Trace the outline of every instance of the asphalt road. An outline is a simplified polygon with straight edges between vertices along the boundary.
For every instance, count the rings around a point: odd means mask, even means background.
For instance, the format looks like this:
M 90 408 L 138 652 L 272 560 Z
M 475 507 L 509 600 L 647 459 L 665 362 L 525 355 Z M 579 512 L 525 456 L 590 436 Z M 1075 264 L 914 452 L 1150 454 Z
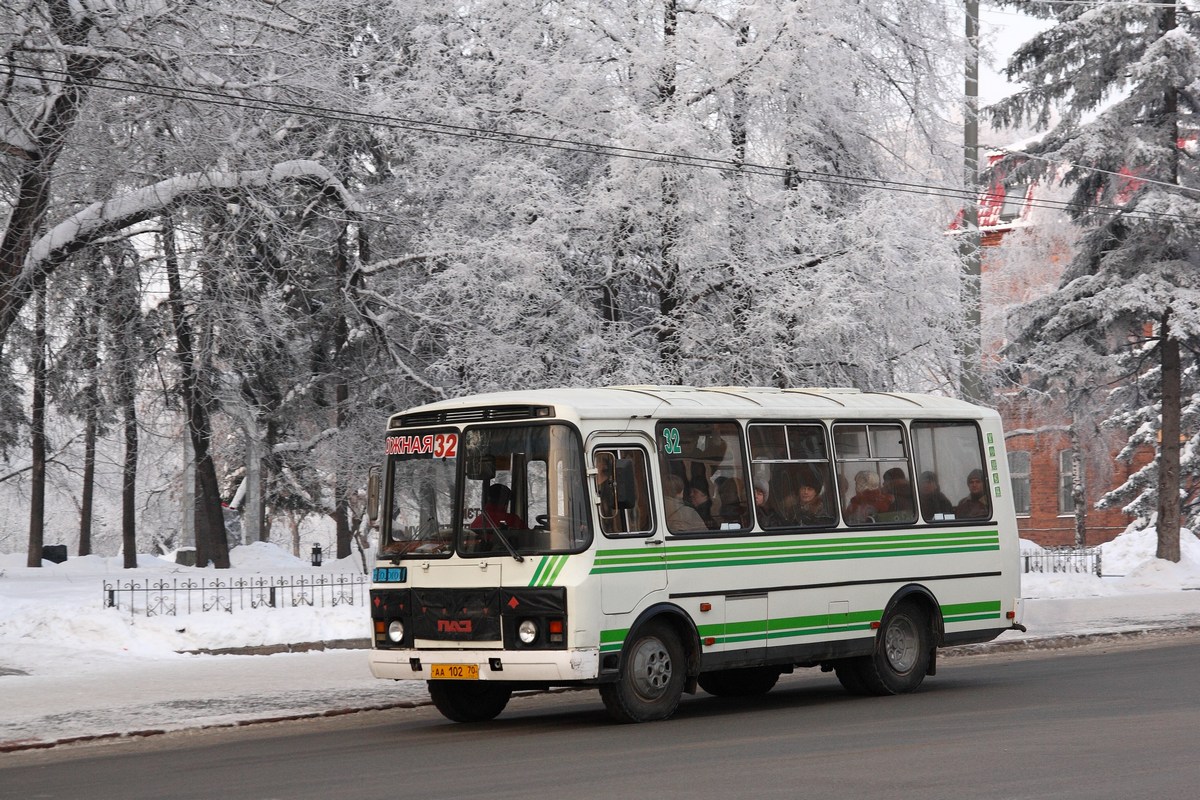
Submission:
M 517 697 L 498 721 L 478 725 L 452 725 L 428 707 L 365 713 L 334 718 L 175 734 L 160 737 L 0 755 L 0 798 L 116 800 L 147 798 L 340 798 L 653 798 L 906 798 L 966 800 L 970 798 L 1144 798 L 1192 800 L 1200 793 L 1200 635 L 1193 634 L 1146 642 L 1096 645 L 1069 650 L 942 659 L 938 674 L 911 696 L 861 699 L 844 694 L 833 677 L 810 669 L 785 678 L 770 695 L 750 701 L 687 696 L 672 721 L 634 726 L 610 724 L 595 691 Z

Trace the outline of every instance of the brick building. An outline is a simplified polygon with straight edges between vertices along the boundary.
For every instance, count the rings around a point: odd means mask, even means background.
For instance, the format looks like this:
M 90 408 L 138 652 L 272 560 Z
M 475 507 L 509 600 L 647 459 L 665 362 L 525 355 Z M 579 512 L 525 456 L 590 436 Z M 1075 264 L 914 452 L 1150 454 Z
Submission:
M 1005 391 L 993 399 L 1004 421 L 1009 462 L 1021 536 L 1045 546 L 1067 546 L 1075 544 L 1077 521 L 1082 521 L 1082 539 L 1088 547 L 1112 540 L 1133 520 L 1118 508 L 1095 509 L 1096 500 L 1123 482 L 1154 456 L 1150 451 L 1139 455 L 1131 465 L 1118 462 L 1115 457 L 1125 442 L 1120 432 L 1101 431 L 1083 410 L 1065 408 L 1061 399 L 1034 399 Z M 1056 209 L 1043 207 L 1038 201 L 1050 194 L 1040 185 L 1008 187 L 997 183 L 981 199 L 978 212 L 981 235 L 981 295 L 984 312 L 983 349 L 985 359 L 993 360 L 1006 342 L 1004 324 L 1008 308 L 1054 290 L 1071 253 L 1075 231 Z M 1023 253 L 1015 255 L 997 247 L 1012 236 Z M 1073 446 L 1070 432 L 1074 414 L 1079 437 L 1078 446 Z M 1082 476 L 1080 492 L 1076 491 L 1074 476 L 1077 469 Z M 1083 507 L 1082 519 L 1077 519 L 1076 507 Z

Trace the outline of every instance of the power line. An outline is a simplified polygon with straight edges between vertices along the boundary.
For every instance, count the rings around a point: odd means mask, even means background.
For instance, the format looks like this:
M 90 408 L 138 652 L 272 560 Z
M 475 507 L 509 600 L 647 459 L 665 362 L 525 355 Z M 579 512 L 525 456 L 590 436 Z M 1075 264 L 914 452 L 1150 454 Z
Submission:
M 1001 201 L 1003 193 L 989 191 L 980 193 L 972 189 L 823 172 L 681 153 L 673 153 L 511 131 L 493 130 L 404 117 L 334 109 L 313 104 L 235 96 L 217 90 L 193 87 L 172 87 L 120 78 L 99 77 L 87 85 L 100 89 L 221 106 L 266 111 L 336 122 L 357 122 L 397 130 L 586 154 L 603 157 L 643 161 L 665 165 L 789 179 L 800 177 L 819 183 L 948 198 L 962 202 Z M 1038 198 L 1026 201 L 1028 207 L 1069 212 L 1122 215 L 1133 218 L 1199 223 L 1197 218 L 1186 215 L 1126 209 L 1114 206 L 1082 205 L 1073 202 Z M 66 84 L 72 76 L 63 70 L 10 65 L 2 70 L 17 77 Z

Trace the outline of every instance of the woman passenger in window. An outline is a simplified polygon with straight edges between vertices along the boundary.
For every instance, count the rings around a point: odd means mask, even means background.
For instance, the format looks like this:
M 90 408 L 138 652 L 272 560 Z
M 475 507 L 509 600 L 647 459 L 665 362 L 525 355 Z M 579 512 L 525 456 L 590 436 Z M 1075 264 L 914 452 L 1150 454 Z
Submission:
M 851 500 L 846 510 L 846 518 L 849 523 L 860 523 L 873 522 L 876 515 L 888 511 L 891 506 L 891 498 L 880 489 L 880 479 L 878 474 L 870 470 L 862 470 L 855 474 L 855 495 Z
M 783 521 L 779 514 L 767 505 L 769 488 L 766 480 L 755 480 L 754 487 L 755 511 L 759 525 L 765 529 L 783 526 Z
M 990 516 L 990 504 L 986 489 L 983 470 L 975 469 L 970 472 L 967 480 L 969 495 L 960 500 L 955 509 L 955 514 L 957 518 L 973 519 L 986 518 Z
M 820 485 L 816 478 L 810 475 L 806 475 L 801 478 L 798 490 L 798 501 L 796 509 L 797 521 L 803 525 L 811 525 L 828 524 L 832 519 L 820 494 Z

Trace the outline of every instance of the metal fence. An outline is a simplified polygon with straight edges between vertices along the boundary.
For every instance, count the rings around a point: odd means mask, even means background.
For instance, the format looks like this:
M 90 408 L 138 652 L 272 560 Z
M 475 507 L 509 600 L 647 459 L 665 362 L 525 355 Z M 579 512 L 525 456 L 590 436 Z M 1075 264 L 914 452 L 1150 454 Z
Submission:
M 366 605 L 368 580 L 364 574 L 321 574 L 283 577 L 254 576 L 242 578 L 160 579 L 103 581 L 103 606 L 129 612 L 131 616 L 174 616 L 215 611 L 233 613 L 235 609 L 306 607 L 335 607 L 341 605 Z
M 1099 577 L 1102 573 L 1101 549 L 1097 548 L 1061 548 L 1021 554 L 1023 573 L 1045 573 L 1094 574 Z

